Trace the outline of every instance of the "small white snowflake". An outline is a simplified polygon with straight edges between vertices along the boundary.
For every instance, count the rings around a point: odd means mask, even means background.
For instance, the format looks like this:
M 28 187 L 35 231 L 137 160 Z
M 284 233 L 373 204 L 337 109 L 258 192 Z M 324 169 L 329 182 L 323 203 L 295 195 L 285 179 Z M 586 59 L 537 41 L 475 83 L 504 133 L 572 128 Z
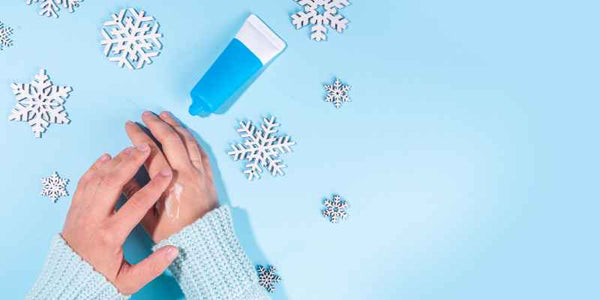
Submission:
M 55 171 L 50 177 L 42 178 L 42 183 L 43 187 L 40 195 L 48 197 L 53 200 L 55 204 L 59 197 L 64 197 L 68 196 L 68 191 L 65 189 L 70 179 L 64 179 L 59 176 Z
M 26 5 L 30 5 L 34 3 L 40 3 L 40 9 L 41 7 L 40 15 L 49 17 L 53 17 L 58 18 L 58 11 L 60 11 L 61 4 L 65 9 L 67 9 L 72 13 L 74 12 L 75 8 L 79 7 L 80 3 L 85 0 L 26 0 Z
M 340 195 L 333 195 L 333 200 L 326 199 L 324 202 L 325 208 L 323 211 L 323 217 L 328 218 L 331 223 L 338 223 L 342 219 L 346 219 L 348 215 L 347 211 L 348 205 L 346 201 L 341 199 Z
M 311 30 L 311 39 L 317 41 L 322 41 L 327 39 L 327 26 L 341 33 L 345 30 L 349 21 L 337 12 L 350 4 L 349 0 L 294 0 L 298 5 L 303 6 L 303 11 L 299 11 L 291 16 L 293 25 L 295 25 L 296 29 L 300 29 L 312 23 Z
M 10 47 L 13 45 L 13 41 L 10 38 L 14 30 L 10 27 L 6 26 L 0 21 L 0 50 L 3 50 L 3 47 Z
M 152 64 L 152 58 L 158 56 L 162 48 L 162 44 L 159 39 L 163 34 L 158 33 L 159 25 L 152 16 L 146 16 L 143 10 L 138 13 L 134 8 L 122 9 L 118 14 L 112 14 L 112 20 L 104 23 L 104 27 L 101 31 L 104 39 L 100 44 L 105 45 L 104 54 L 112 61 L 117 62 L 119 67 L 125 66 L 131 70 L 143 68 L 145 64 Z
M 45 132 L 50 123 L 61 124 L 68 124 L 70 121 L 64 107 L 64 102 L 73 88 L 66 86 L 55 86 L 50 80 L 48 75 L 46 75 L 46 70 L 42 69 L 35 77 L 31 84 L 12 84 L 11 86 L 17 102 L 9 116 L 9 120 L 16 121 L 28 122 L 37 138 L 41 138 L 43 132 Z
M 276 123 L 275 117 L 263 118 L 264 124 L 261 125 L 262 130 L 257 129 L 251 121 L 242 121 L 238 130 L 242 138 L 246 138 L 243 144 L 238 144 L 232 145 L 232 151 L 228 152 L 236 161 L 243 159 L 249 161 L 244 172 L 247 175 L 249 180 L 259 179 L 262 171 L 262 167 L 266 167 L 270 171 L 273 176 L 284 175 L 283 168 L 286 167 L 279 158 L 279 155 L 292 151 L 291 146 L 295 145 L 295 142 L 290 141 L 291 136 L 276 136 L 277 128 L 280 124 Z
M 273 293 L 275 290 L 275 284 L 281 281 L 281 277 L 275 274 L 277 270 L 272 266 L 267 266 L 266 268 L 261 265 L 257 265 L 257 269 L 259 280 L 259 284 L 264 288 L 270 293 Z
M 341 80 L 336 78 L 335 82 L 331 85 L 323 85 L 327 93 L 325 101 L 333 103 L 336 108 L 340 108 L 343 103 L 346 103 L 351 101 L 349 97 L 349 93 L 350 87 L 349 85 L 342 84 Z

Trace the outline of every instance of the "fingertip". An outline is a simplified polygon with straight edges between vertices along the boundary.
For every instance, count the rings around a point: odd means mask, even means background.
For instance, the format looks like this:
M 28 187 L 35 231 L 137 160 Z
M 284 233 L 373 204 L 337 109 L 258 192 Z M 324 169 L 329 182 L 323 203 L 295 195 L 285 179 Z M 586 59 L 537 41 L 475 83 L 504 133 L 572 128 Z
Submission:
M 172 115 L 171 114 L 169 111 L 162 111 L 160 114 L 161 117 L 166 118 L 171 118 Z
M 168 246 L 164 247 L 167 248 L 166 253 L 166 257 L 169 261 L 173 261 L 174 260 L 178 257 L 179 253 L 179 249 L 177 247 L 173 246 Z
M 155 115 L 150 111 L 144 111 L 142 115 L 142 117 L 151 117 Z
M 143 143 L 141 143 L 136 146 L 137 150 L 141 152 L 145 153 L 150 151 L 150 147 L 147 142 L 146 144 L 145 142 Z
M 123 152 L 124 155 L 128 155 L 132 154 L 133 148 L 134 147 L 128 147 L 124 149 Z
M 109 154 L 105 153 L 103 154 L 102 154 L 98 160 L 100 162 L 105 162 L 109 160 L 111 158 Z

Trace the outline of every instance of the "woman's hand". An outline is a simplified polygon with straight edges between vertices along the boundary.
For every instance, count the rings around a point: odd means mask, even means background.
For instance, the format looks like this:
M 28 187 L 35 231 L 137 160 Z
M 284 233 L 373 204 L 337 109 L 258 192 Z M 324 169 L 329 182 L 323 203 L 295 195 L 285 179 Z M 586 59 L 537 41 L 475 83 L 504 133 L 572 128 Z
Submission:
M 129 234 L 170 185 L 173 175 L 168 166 L 162 167 L 148 184 L 135 193 L 119 210 L 115 212 L 115 205 L 123 189 L 150 155 L 151 150 L 148 144 L 139 143 L 136 148 L 128 148 L 124 150 L 113 159 L 106 154 L 99 158 L 94 164 L 80 179 L 70 207 L 62 233 L 63 238 L 75 252 L 102 274 L 123 294 L 128 295 L 134 293 L 163 272 L 178 255 L 178 248 L 170 246 L 163 247 L 136 265 L 131 265 L 124 259 L 122 246 Z
M 144 165 L 152 181 L 158 177 L 162 169 L 169 168 L 173 169 L 173 180 L 167 191 L 158 202 L 154 210 L 150 210 L 142 220 L 142 224 L 153 240 L 157 242 L 167 238 L 195 221 L 218 206 L 218 202 L 209 160 L 205 152 L 199 145 L 194 136 L 166 111 L 157 116 L 151 112 L 146 112 L 142 115 L 142 119 L 152 134 L 162 146 L 160 148 L 150 136 L 143 131 L 141 127 L 132 122 L 127 122 L 126 127 L 127 134 L 135 146 L 148 144 L 151 149 L 149 157 Z M 141 187 L 134 179 L 125 190 L 128 197 Z

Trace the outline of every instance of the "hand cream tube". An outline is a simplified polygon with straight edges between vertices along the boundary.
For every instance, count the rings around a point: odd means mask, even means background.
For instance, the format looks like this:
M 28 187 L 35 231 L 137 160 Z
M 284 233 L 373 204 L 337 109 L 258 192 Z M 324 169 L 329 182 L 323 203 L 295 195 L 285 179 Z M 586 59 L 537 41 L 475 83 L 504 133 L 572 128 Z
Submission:
M 214 112 L 224 103 L 248 84 L 262 69 L 266 65 L 285 49 L 286 43 L 280 38 L 264 23 L 256 15 L 250 15 L 234 38 L 196 85 L 191 92 L 192 104 L 189 109 L 191 115 L 207 115 Z

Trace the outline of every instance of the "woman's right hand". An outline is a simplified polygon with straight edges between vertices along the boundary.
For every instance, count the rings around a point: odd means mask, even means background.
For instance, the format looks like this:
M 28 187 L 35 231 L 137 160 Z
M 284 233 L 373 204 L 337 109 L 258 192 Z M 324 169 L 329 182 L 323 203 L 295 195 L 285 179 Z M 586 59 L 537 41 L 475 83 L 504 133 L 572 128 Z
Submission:
M 122 294 L 129 295 L 134 293 L 163 272 L 178 255 L 178 248 L 171 246 L 164 246 L 136 265 L 129 264 L 123 257 L 123 245 L 127 237 L 133 229 L 153 206 L 170 184 L 173 177 L 171 169 L 167 166 L 158 171 L 150 182 L 130 197 L 128 201 L 116 212 L 115 207 L 124 187 L 133 177 L 151 153 L 149 145 L 141 143 L 135 148 L 131 147 L 124 150 L 114 158 L 106 154 L 100 157 L 81 178 L 76 189 L 61 235 L 70 247 L 81 257 L 107 278 Z

